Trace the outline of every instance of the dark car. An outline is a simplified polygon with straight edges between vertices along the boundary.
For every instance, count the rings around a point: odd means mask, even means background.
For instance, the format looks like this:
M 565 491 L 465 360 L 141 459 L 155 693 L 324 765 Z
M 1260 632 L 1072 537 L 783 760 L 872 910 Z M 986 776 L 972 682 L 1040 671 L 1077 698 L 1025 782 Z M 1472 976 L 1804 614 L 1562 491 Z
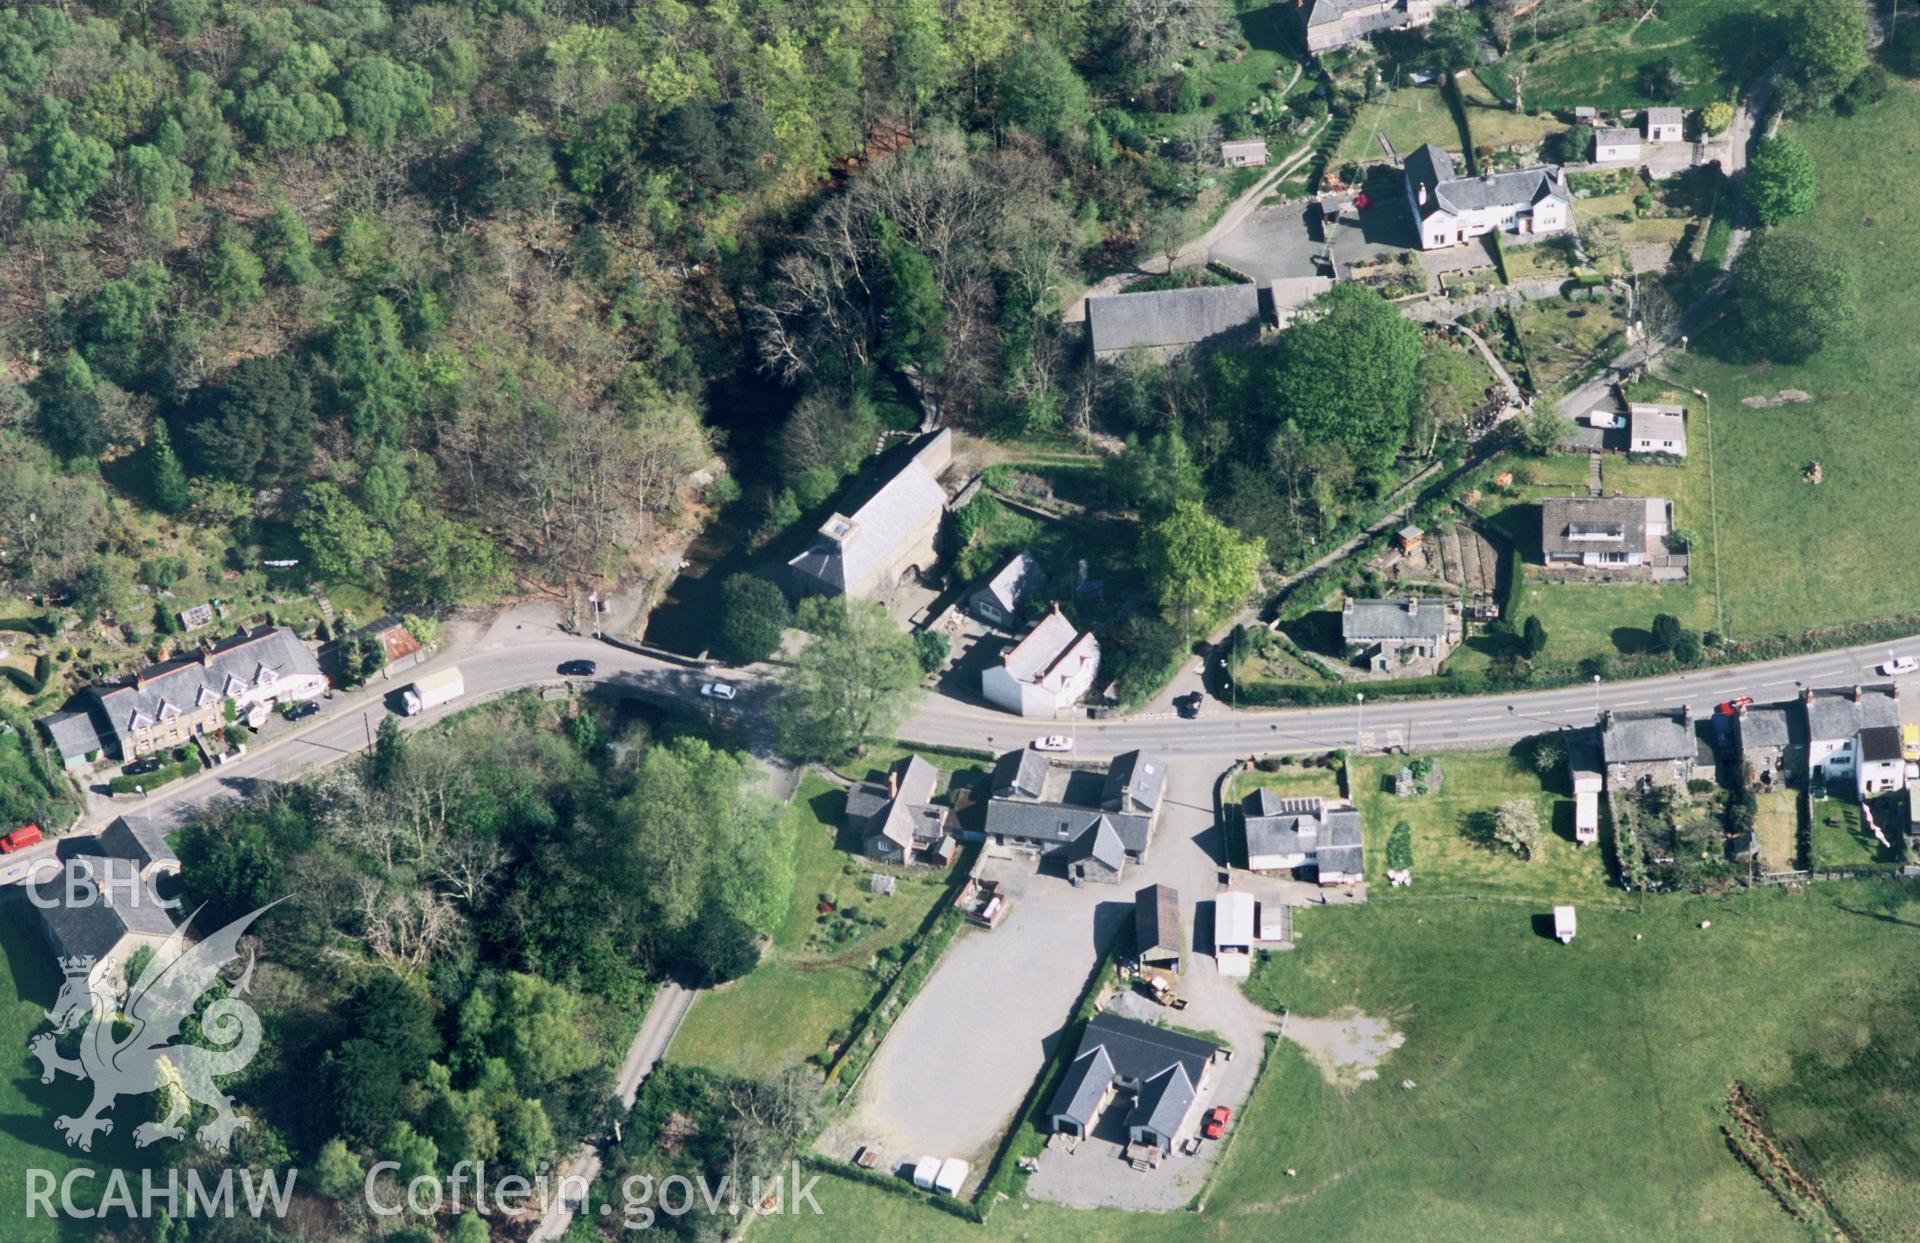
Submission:
M 124 766 L 120 772 L 125 776 L 138 776 L 157 770 L 160 766 L 160 762 L 157 758 L 150 757 L 143 759 L 137 760 Z
M 1198 717 L 1203 700 L 1203 693 L 1196 691 L 1185 696 L 1177 697 L 1174 701 L 1174 705 L 1179 716 L 1184 719 L 1193 719 Z
M 589 660 L 571 660 L 558 665 L 558 673 L 564 676 L 577 677 L 590 677 L 595 674 L 597 667 L 596 662 Z
M 310 700 L 294 704 L 289 707 L 286 713 L 286 719 L 290 721 L 297 721 L 315 714 L 319 711 L 319 703 Z

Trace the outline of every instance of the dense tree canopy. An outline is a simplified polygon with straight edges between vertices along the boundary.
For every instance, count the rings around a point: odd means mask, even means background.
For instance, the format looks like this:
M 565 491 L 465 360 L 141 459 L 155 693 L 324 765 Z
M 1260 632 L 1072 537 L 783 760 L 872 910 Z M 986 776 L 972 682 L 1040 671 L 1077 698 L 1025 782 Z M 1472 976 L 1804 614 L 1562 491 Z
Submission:
M 1745 176 L 1745 194 L 1761 224 L 1772 225 L 1806 212 L 1814 205 L 1818 190 L 1817 175 L 1811 155 L 1793 134 L 1780 134 L 1760 139 L 1748 164 Z
M 1406 442 L 1417 393 L 1421 348 L 1418 329 L 1365 285 L 1338 284 L 1316 302 L 1313 314 L 1283 333 L 1271 385 L 1271 407 L 1310 440 L 1327 440 L 1341 445 L 1358 465 L 1375 465 L 1391 460 Z
M 810 635 L 783 684 L 776 715 L 784 749 L 795 755 L 840 760 L 861 751 L 870 741 L 893 736 L 912 703 L 923 675 L 910 637 L 879 604 L 870 601 L 816 597 L 803 601 L 795 622 Z
M 1782 361 L 1802 361 L 1851 328 L 1858 315 L 1857 280 L 1845 256 L 1813 236 L 1769 231 L 1754 237 L 1742 250 L 1735 263 L 1735 294 L 1743 328 L 1753 347 L 1769 357 Z

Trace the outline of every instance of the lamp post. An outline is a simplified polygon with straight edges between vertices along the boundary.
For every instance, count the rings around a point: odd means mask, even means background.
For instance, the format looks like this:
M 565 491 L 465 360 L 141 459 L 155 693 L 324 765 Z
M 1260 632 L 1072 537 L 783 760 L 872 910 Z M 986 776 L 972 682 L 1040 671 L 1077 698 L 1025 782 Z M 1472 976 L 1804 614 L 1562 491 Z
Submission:
M 1594 698 L 1596 717 L 1597 719 L 1601 713 L 1600 698 L 1600 691 L 1601 675 L 1595 674 L 1592 679 L 1594 690 Z
M 1363 728 L 1364 692 L 1356 692 L 1356 752 L 1364 752 L 1363 736 L 1364 736 Z

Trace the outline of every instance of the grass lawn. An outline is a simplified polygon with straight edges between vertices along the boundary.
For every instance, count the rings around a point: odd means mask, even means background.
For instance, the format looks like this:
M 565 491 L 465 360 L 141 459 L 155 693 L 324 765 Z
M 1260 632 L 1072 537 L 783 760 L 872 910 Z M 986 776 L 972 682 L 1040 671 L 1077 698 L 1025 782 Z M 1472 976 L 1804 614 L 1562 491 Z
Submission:
M 1617 296 L 1575 301 L 1560 296 L 1529 303 L 1512 311 L 1515 326 L 1525 351 L 1535 385 L 1544 394 L 1563 383 L 1577 378 L 1597 355 L 1610 356 L 1625 344 L 1619 335 L 1624 326 L 1624 297 Z
M 846 798 L 842 791 L 816 774 L 807 776 L 788 811 L 795 824 L 797 870 L 793 906 L 760 965 L 745 978 L 699 997 L 671 1045 L 670 1060 L 734 1075 L 767 1079 L 814 1056 L 826 1057 L 836 1036 L 842 1036 L 884 983 L 874 958 L 912 935 L 945 892 L 945 870 L 880 868 L 846 853 L 835 846 Z M 866 877 L 877 870 L 899 877 L 896 894 L 885 898 L 866 891 Z M 823 894 L 838 907 L 831 915 L 816 910 Z M 884 920 L 884 926 L 864 922 L 870 917 Z
M 1502 98 L 1511 98 L 1514 78 L 1524 76 L 1524 105 L 1537 109 L 1568 109 L 1582 104 L 1605 108 L 1642 108 L 1656 103 L 1698 107 L 1729 94 L 1742 61 L 1751 54 L 1766 62 L 1757 16 L 1778 10 L 1778 0 L 1664 0 L 1658 6 L 1594 3 L 1587 18 L 1565 34 L 1538 42 L 1526 19 L 1516 22 L 1513 52 L 1504 62 L 1480 73 Z M 1637 82 L 1641 67 L 1670 57 L 1689 86 L 1679 92 L 1650 99 Z M 1637 20 L 1645 11 L 1653 14 L 1647 21 Z
M 1896 853 L 1878 842 L 1864 826 L 1858 804 L 1853 802 L 1850 780 L 1843 792 L 1811 805 L 1813 869 L 1819 871 L 1891 867 L 1899 862 Z M 1875 807 L 1875 817 L 1885 833 L 1889 823 L 1890 800 L 1883 800 Z
M 1909 477 L 1913 421 L 1913 325 L 1920 320 L 1920 286 L 1912 257 L 1920 251 L 1920 198 L 1885 194 L 1884 187 L 1920 172 L 1920 96 L 1911 84 L 1899 83 L 1885 102 L 1851 118 L 1825 117 L 1791 127 L 1815 157 L 1820 183 L 1819 203 L 1808 215 L 1781 227 L 1818 236 L 1851 256 L 1859 278 L 1861 318 L 1854 332 L 1798 366 L 1774 364 L 1746 356 L 1732 324 L 1726 322 L 1696 338 L 1689 354 L 1664 364 L 1663 371 L 1712 395 L 1722 574 L 1727 630 L 1741 638 L 1909 613 L 1920 598 L 1920 561 L 1886 554 L 1904 533 L 1920 528 L 1920 494 Z M 1767 409 L 1744 408 L 1741 398 L 1770 396 L 1790 387 L 1805 390 L 1814 400 Z M 1824 483 L 1803 483 L 1801 471 L 1813 459 L 1823 464 Z
M 1403 159 L 1423 143 L 1431 142 L 1459 156 L 1461 147 L 1461 135 L 1442 94 L 1436 86 L 1409 86 L 1388 92 L 1379 99 L 1362 104 L 1336 150 L 1332 163 L 1336 166 L 1349 162 L 1378 163 L 1388 158 L 1375 136 L 1384 137 L 1398 157 Z
M 1754 829 L 1766 870 L 1773 871 L 1797 870 L 1799 866 L 1800 799 L 1797 792 L 1777 788 L 1772 792 L 1756 795 L 1757 806 Z
M 1356 806 L 1363 810 L 1367 873 L 1374 900 L 1390 900 L 1407 894 L 1419 900 L 1435 893 L 1495 893 L 1555 901 L 1619 902 L 1619 894 L 1609 894 L 1604 861 L 1598 848 L 1573 843 L 1573 798 L 1562 790 L 1565 775 L 1558 770 L 1545 779 L 1520 758 L 1505 751 L 1439 753 L 1433 757 L 1443 778 L 1439 793 L 1401 799 L 1393 791 L 1395 777 L 1405 761 L 1397 756 L 1350 760 Z M 1536 805 L 1545 839 L 1542 854 L 1527 861 L 1489 843 L 1493 812 L 1509 799 L 1528 799 Z M 1413 829 L 1414 885 L 1403 891 L 1392 890 L 1386 882 L 1386 841 L 1393 827 L 1404 819 Z
M 1469 128 L 1476 147 L 1538 146 L 1549 134 L 1564 128 L 1555 118 L 1514 111 L 1471 72 L 1459 77 L 1459 87 Z
M 79 1160 L 77 1150 L 68 1148 L 53 1123 L 57 1116 L 83 1111 L 90 1093 L 86 1085 L 64 1075 L 53 1085 L 40 1084 L 40 1063 L 26 1052 L 31 1035 L 45 1027 L 44 1012 L 54 999 L 61 982 L 42 940 L 25 922 L 33 914 L 24 902 L 0 904 L 0 1049 L 4 1049 L 6 1073 L 0 1076 L 0 1237 L 12 1243 L 91 1237 L 85 1223 L 69 1222 L 66 1229 L 43 1215 L 28 1220 L 25 1215 L 25 1171 L 30 1168 L 50 1170 L 58 1180 L 69 1170 L 84 1165 L 100 1170 L 100 1163 Z M 131 1125 L 124 1122 L 130 1110 L 140 1120 L 141 1101 L 122 1100 L 117 1116 L 123 1123 L 96 1141 L 98 1153 L 121 1163 L 131 1148 Z M 100 1192 L 97 1184 L 77 1183 L 75 1199 L 83 1202 Z
M 876 1189 L 829 1177 L 815 1190 L 824 1214 L 766 1218 L 756 1232 L 777 1241 L 878 1237 L 921 1240 L 1215 1240 L 1279 1237 L 1314 1240 L 1667 1240 L 1801 1243 L 1819 1234 L 1787 1217 L 1729 1151 L 1718 1128 L 1734 1081 L 1750 1086 L 1845 1210 L 1888 1228 L 1867 1238 L 1914 1237 L 1917 1093 L 1908 1065 L 1920 1009 L 1898 984 L 1920 966 L 1920 901 L 1896 884 L 1827 883 L 1796 896 L 1775 889 L 1727 898 L 1655 898 L 1642 915 L 1588 906 L 1572 946 L 1559 946 L 1536 927 L 1545 905 L 1498 902 L 1404 901 L 1300 911 L 1301 948 L 1259 966 L 1249 994 L 1272 1006 L 1321 1015 L 1350 1004 L 1389 1021 L 1407 1037 L 1374 1080 L 1347 1091 L 1329 1085 L 1291 1044 L 1279 1044 L 1202 1213 L 1132 1214 L 1019 1202 L 998 1205 L 983 1229 Z

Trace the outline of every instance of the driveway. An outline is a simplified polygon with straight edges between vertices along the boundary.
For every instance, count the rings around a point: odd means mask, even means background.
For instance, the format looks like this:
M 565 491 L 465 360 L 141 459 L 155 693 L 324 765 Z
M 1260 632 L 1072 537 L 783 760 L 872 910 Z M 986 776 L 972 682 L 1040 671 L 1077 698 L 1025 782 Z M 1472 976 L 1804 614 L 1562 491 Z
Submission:
M 988 861 L 984 872 L 1007 883 L 1014 908 L 994 931 L 970 929 L 959 934 L 933 975 L 893 1028 L 858 1089 L 854 1107 L 826 1129 L 818 1145 L 824 1155 L 845 1160 L 862 1144 L 878 1145 L 887 1169 L 923 1155 L 957 1156 L 974 1162 L 976 1176 L 1056 1048 L 1102 948 L 1114 935 L 1130 935 L 1133 893 L 1149 883 L 1168 883 L 1179 889 L 1189 942 L 1196 903 L 1213 898 L 1221 853 L 1211 794 L 1221 766 L 1210 759 L 1171 761 L 1166 801 L 1145 863 L 1129 868 L 1118 886 L 1073 886 L 1052 873 L 1036 873 L 1025 859 Z M 1214 1091 L 1246 1093 L 1239 1077 L 1257 1069 L 1262 1032 L 1278 1020 L 1241 998 L 1236 988 L 1213 973 L 1212 958 L 1195 958 L 1182 1025 L 1220 1032 L 1237 1051 Z

